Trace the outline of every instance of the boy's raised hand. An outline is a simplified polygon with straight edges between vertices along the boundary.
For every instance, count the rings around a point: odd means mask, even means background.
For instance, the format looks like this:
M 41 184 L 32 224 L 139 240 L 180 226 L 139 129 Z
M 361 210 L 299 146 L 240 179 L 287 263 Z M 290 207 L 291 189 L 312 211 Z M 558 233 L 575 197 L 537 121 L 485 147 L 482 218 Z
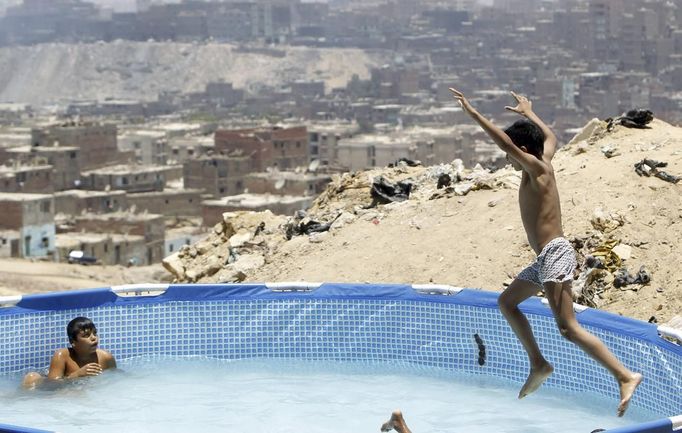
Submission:
M 515 112 L 521 115 L 526 116 L 532 112 L 532 105 L 531 101 L 524 96 L 519 95 L 512 91 L 511 90 L 511 95 L 516 99 L 517 103 L 517 107 L 505 106 L 505 109 Z
M 463 94 L 463 93 L 453 88 L 449 88 L 449 89 L 453 94 L 454 98 L 458 101 L 460 105 L 467 113 L 471 113 L 475 111 L 474 109 L 466 98 Z

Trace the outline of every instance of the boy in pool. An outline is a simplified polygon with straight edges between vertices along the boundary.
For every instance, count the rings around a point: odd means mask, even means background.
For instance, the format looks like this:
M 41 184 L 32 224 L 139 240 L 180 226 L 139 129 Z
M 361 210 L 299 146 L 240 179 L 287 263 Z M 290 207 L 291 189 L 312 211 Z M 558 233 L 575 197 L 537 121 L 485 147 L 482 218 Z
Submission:
M 59 349 L 53 355 L 47 376 L 47 380 L 54 381 L 100 375 L 104 369 L 116 369 L 116 361 L 111 353 L 98 347 L 98 341 L 97 330 L 94 324 L 90 319 L 83 317 L 76 317 L 67 324 L 67 333 L 71 347 Z M 24 377 L 22 384 L 23 388 L 33 389 L 45 382 L 45 377 L 32 371 Z
M 527 352 L 530 363 L 530 373 L 518 396 L 522 398 L 536 390 L 553 373 L 553 367 L 542 355 L 533 334 L 530 324 L 518 307 L 521 302 L 534 295 L 540 290 L 544 290 L 559 330 L 564 337 L 574 343 L 611 372 L 618 382 L 620 390 L 620 401 L 617 412 L 619 417 L 624 414 L 635 390 L 643 378 L 641 374 L 633 372 L 623 366 L 600 340 L 583 329 L 575 318 L 571 285 L 576 264 L 575 252 L 568 240 L 563 237 L 559 196 L 553 168 L 551 162 L 557 146 L 557 139 L 551 130 L 532 110 L 531 100 L 511 92 L 517 103 L 516 107 L 504 107 L 524 117 L 503 131 L 475 110 L 460 91 L 450 88 L 455 98 L 466 113 L 470 115 L 507 155 L 507 159 L 516 170 L 523 171 L 519 194 L 521 217 L 529 243 L 538 256 L 535 262 L 520 272 L 516 278 L 499 297 L 498 302 L 500 309 Z

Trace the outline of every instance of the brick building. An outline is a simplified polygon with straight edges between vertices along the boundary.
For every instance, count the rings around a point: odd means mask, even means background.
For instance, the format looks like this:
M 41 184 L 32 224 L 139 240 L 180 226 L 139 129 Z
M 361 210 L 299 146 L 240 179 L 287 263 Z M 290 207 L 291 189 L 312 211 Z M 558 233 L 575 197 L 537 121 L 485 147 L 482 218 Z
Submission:
M 4 166 L 0 166 L 0 192 L 17 193 L 50 193 L 54 190 L 52 177 L 53 175 L 53 167 L 49 165 L 20 165 L 16 164 L 10 167 Z
M 165 228 L 164 216 L 155 214 L 138 214 L 127 212 L 119 212 L 115 213 L 98 215 L 94 214 L 88 214 L 75 217 L 73 229 L 76 232 L 105 233 L 112 233 L 122 235 L 130 235 L 141 236 L 144 240 L 144 254 L 137 258 L 136 265 L 147 265 L 160 262 L 164 258 Z
M 322 192 L 331 180 L 331 176 L 326 174 L 303 173 L 289 172 L 276 172 L 253 173 L 245 176 L 245 188 L 252 194 L 266 194 L 300 196 L 316 196 Z
M 117 190 L 107 191 L 68 190 L 54 193 L 55 209 L 55 214 L 74 215 L 79 215 L 83 213 L 95 213 L 99 214 L 115 212 L 128 209 L 128 200 L 126 192 Z
M 127 194 L 127 201 L 130 207 L 134 207 L 137 212 L 145 212 L 157 214 L 161 214 L 167 217 L 184 216 L 201 216 L 201 195 L 204 190 L 196 189 L 183 189 L 181 190 L 167 190 L 159 192 L 150 192 L 131 194 Z
M 52 173 L 51 177 L 53 191 L 61 191 L 71 189 L 80 185 L 80 149 L 76 147 L 47 147 L 23 146 L 5 150 L 8 157 L 23 164 L 33 164 L 48 165 L 52 166 Z
M 222 214 L 225 212 L 240 211 L 252 211 L 257 212 L 269 210 L 275 214 L 286 215 L 291 215 L 298 210 L 307 209 L 313 201 L 313 197 L 307 196 L 286 196 L 270 194 L 241 194 L 212 200 L 206 200 L 202 202 L 202 222 L 204 226 L 210 227 L 222 220 Z
M 31 142 L 33 146 L 42 147 L 65 146 L 80 148 L 80 152 L 82 168 L 88 170 L 112 164 L 127 162 L 135 156 L 130 153 L 120 152 L 117 146 L 117 126 L 109 124 L 87 123 L 78 123 L 72 122 L 59 125 L 54 125 L 43 128 L 36 128 L 31 131 Z
M 173 166 L 133 165 L 118 165 L 93 170 L 82 173 L 82 184 L 83 188 L 94 190 L 107 190 L 111 189 L 133 192 L 163 191 L 169 177 L 169 173 L 175 170 Z
M 215 151 L 227 154 L 239 154 L 250 157 L 253 162 L 253 171 L 264 171 L 269 167 L 276 167 L 282 170 L 287 170 L 307 165 L 309 150 L 307 127 L 303 126 L 284 128 L 275 127 L 229 130 L 216 130 L 215 135 Z
M 52 196 L 43 194 L 0 193 L 0 208 L 4 214 L 0 221 L 0 230 L 13 231 L 16 235 L 4 237 L 5 243 L 9 240 L 10 244 L 10 256 L 15 257 L 37 257 L 46 256 L 54 252 L 55 246 L 54 204 Z
M 94 233 L 81 232 L 77 233 L 61 233 L 56 235 L 56 250 L 57 260 L 61 262 L 68 261 L 68 256 L 71 251 L 81 251 L 87 256 L 94 257 L 101 265 L 116 265 L 141 264 L 145 254 L 145 242 L 143 236 L 133 235 L 126 235 L 107 233 Z
M 203 157 L 193 160 L 188 160 L 183 165 L 183 170 L 184 188 L 189 189 L 198 189 L 215 197 L 220 197 L 242 193 L 244 188 L 244 176 L 254 171 L 252 164 L 252 159 L 247 156 L 232 156 L 217 155 Z

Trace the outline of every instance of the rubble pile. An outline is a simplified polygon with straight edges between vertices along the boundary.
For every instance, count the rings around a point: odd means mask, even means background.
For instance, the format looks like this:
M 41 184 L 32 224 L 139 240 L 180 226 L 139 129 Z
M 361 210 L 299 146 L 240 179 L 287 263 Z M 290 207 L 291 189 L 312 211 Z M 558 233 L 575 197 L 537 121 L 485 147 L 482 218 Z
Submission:
M 163 263 L 176 282 L 301 281 L 431 283 L 499 290 L 535 258 L 520 221 L 517 194 L 521 174 L 509 167 L 493 171 L 479 166 L 467 168 L 456 159 L 451 163 L 428 167 L 402 161 L 390 167 L 337 175 L 308 210 L 279 217 L 268 212 L 229 212 L 206 239 L 167 258 Z M 682 203 L 675 179 L 682 174 L 682 129 L 655 119 L 642 128 L 631 128 L 618 123 L 608 132 L 606 122 L 595 119 L 556 154 L 553 163 L 560 192 L 564 233 L 577 250 L 579 263 L 573 287 L 577 302 L 641 319 L 663 323 L 682 311 L 682 268 L 677 264 L 682 244 Z
M 465 170 L 461 160 L 456 160 L 451 163 L 433 167 L 411 166 L 405 162 L 400 162 L 394 167 L 337 175 L 307 211 L 298 211 L 294 216 L 278 216 L 269 211 L 257 212 L 228 212 L 223 214 L 223 221 L 215 225 L 209 237 L 191 246 L 185 246 L 163 260 L 163 265 L 172 275 L 172 282 L 224 283 L 244 281 L 252 271 L 262 266 L 269 261 L 283 243 L 297 236 L 307 236 L 310 243 L 320 243 L 329 231 L 334 232 L 358 219 L 379 222 L 393 208 L 383 205 L 392 203 L 391 197 L 384 194 L 385 202 L 378 202 L 374 195 L 377 185 L 410 185 L 410 194 L 395 203 L 407 200 L 426 200 L 465 195 L 472 191 L 480 189 L 516 188 L 521 176 L 508 167 L 494 172 L 477 165 L 473 170 Z M 455 180 L 451 185 L 438 190 L 438 178 L 445 173 Z

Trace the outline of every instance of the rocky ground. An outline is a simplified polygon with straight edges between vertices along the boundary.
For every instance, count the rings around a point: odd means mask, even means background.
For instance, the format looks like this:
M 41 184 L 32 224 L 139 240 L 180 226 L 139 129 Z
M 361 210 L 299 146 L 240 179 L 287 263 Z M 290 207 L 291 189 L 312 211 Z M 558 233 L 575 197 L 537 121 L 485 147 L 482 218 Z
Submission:
M 260 213 L 227 213 L 206 240 L 185 248 L 163 261 L 175 281 L 210 282 L 249 281 L 291 281 L 437 283 L 499 291 L 534 258 L 521 225 L 517 201 L 519 174 L 508 168 L 492 173 L 482 169 L 465 170 L 457 160 L 451 164 L 431 167 L 410 167 L 402 163 L 395 167 L 339 175 L 317 200 L 304 218 Z M 682 267 L 678 266 L 682 241 L 682 203 L 678 185 L 654 176 L 637 175 L 634 165 L 646 158 L 669 164 L 657 169 L 675 175 L 682 175 L 682 129 L 654 119 L 649 129 L 630 129 L 620 126 L 608 133 L 603 122 L 595 121 L 586 126 L 585 131 L 557 153 L 554 164 L 560 190 L 565 234 L 577 247 L 581 265 L 576 274 L 575 296 L 581 303 L 644 320 L 668 321 L 682 310 Z M 372 205 L 371 187 L 380 176 L 392 183 L 408 180 L 414 185 L 407 201 Z M 454 182 L 448 187 L 437 189 L 438 179 L 447 173 Z
M 205 239 L 165 259 L 166 272 L 159 265 L 141 268 L 85 266 L 13 260 L 0 260 L 0 295 L 4 295 L 142 282 L 203 282 L 267 281 L 435 283 L 500 291 L 534 257 L 522 229 L 517 202 L 518 173 L 506 168 L 492 173 L 482 169 L 466 169 L 456 161 L 451 164 L 429 167 L 400 166 L 338 175 L 305 216 L 280 216 L 267 212 L 228 212 Z M 682 311 L 682 268 L 679 264 L 682 244 L 682 202 L 678 185 L 654 176 L 638 176 L 634 166 L 646 157 L 669 164 L 658 169 L 673 175 L 682 175 L 682 129 L 655 120 L 647 130 L 630 129 L 620 126 L 607 134 L 603 123 L 595 122 L 556 154 L 554 164 L 561 195 L 565 234 L 578 249 L 581 265 L 576 275 L 576 300 L 582 303 L 643 320 L 655 319 L 659 323 L 668 322 Z M 373 205 L 371 189 L 380 176 L 389 182 L 410 181 L 414 185 L 407 201 Z M 616 287 L 619 275 L 620 268 L 629 271 L 632 284 Z M 587 256 L 596 257 L 605 269 L 591 268 L 584 263 Z M 445 173 L 453 180 L 449 187 L 437 188 L 438 179 L 444 180 Z M 637 278 L 642 265 L 646 273 Z

